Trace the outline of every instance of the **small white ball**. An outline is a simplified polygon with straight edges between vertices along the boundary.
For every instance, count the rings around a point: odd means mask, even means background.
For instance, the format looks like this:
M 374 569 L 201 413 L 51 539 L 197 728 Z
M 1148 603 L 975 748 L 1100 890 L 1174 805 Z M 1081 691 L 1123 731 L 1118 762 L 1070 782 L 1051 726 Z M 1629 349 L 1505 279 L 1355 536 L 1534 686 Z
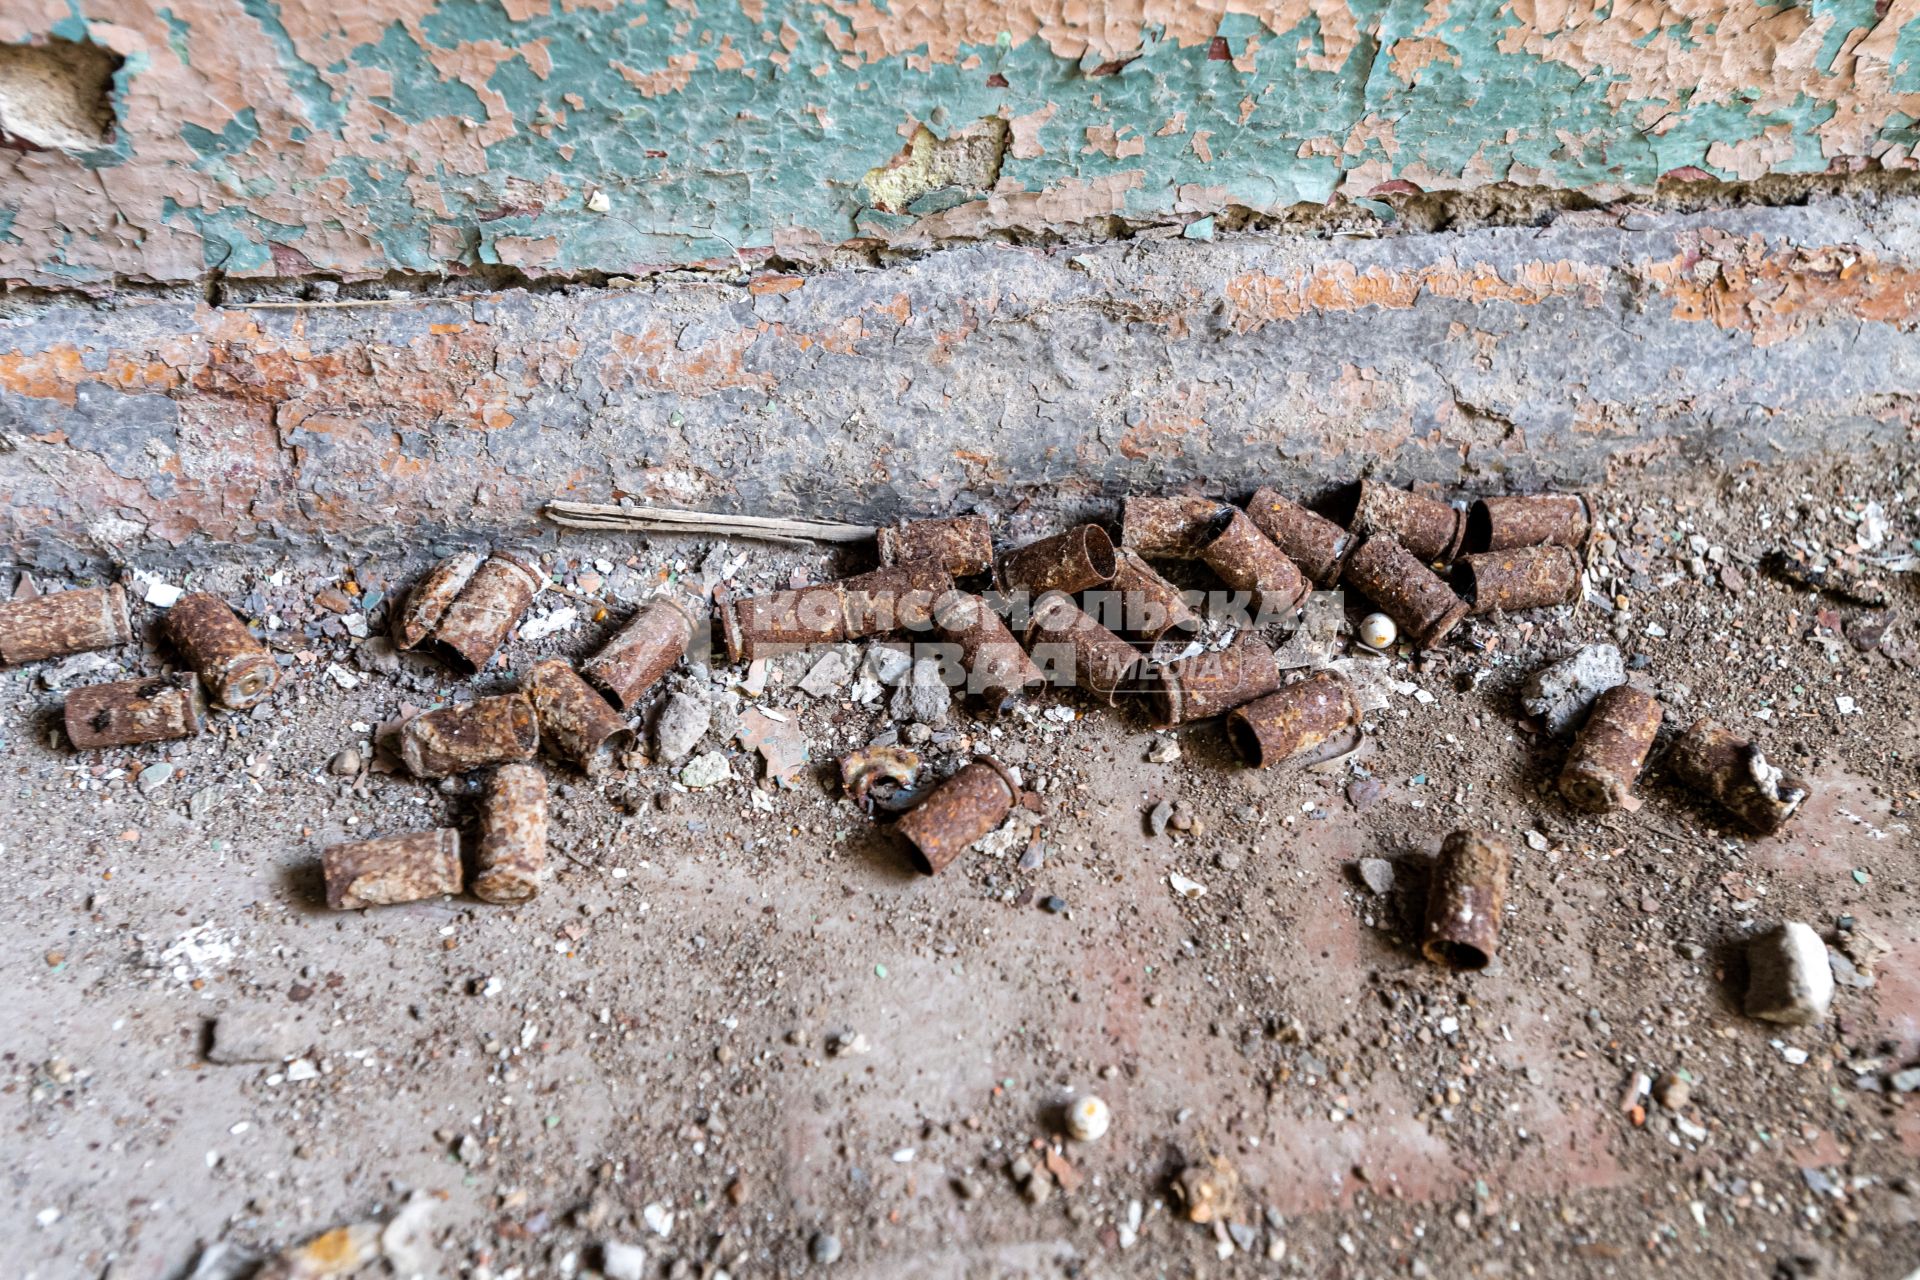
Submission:
M 1381 613 L 1374 613 L 1364 617 L 1359 626 L 1359 638 L 1363 644 L 1370 648 L 1383 651 L 1389 649 L 1397 639 L 1397 626 L 1391 618 Z
M 1112 1121 L 1109 1106 L 1097 1096 L 1087 1095 L 1075 1101 L 1067 1111 L 1067 1127 L 1070 1137 L 1081 1142 L 1097 1142 L 1108 1130 Z

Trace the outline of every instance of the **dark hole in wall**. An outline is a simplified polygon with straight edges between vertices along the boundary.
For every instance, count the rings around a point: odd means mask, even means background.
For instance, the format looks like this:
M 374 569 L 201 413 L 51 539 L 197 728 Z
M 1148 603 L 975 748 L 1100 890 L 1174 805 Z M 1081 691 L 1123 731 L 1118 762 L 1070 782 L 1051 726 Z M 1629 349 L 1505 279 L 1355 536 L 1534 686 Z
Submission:
M 124 62 L 120 56 L 96 45 L 57 39 L 29 45 L 0 45 L 0 147 L 23 150 L 93 151 L 112 142 L 114 119 L 111 96 L 114 75 Z

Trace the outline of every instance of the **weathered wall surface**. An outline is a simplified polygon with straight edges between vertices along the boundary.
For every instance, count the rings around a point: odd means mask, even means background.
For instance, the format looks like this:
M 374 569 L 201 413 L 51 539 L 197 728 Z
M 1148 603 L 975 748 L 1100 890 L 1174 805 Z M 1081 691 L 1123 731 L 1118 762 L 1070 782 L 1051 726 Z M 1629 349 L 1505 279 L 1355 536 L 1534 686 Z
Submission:
M 1498 184 L 1610 192 L 1646 188 L 1666 175 L 1731 178 L 1914 164 L 1920 96 L 1920 0 L 1823 0 L 1775 5 L 1677 0 L 1390 0 L 945 0 L 170 0 L 12 0 L 0 10 L 0 48 L 69 42 L 57 64 L 0 56 L 0 279 L 96 289 L 122 282 L 512 268 L 530 272 L 637 272 L 672 264 L 815 260 L 836 244 L 918 246 L 994 233 L 1080 226 L 1108 217 L 1201 223 L 1215 212 Z M 74 46 L 103 48 L 124 60 L 105 82 Z M 104 88 L 112 120 L 103 131 L 86 98 Z
M 1681 215 L 1568 215 L 1546 228 L 1328 241 L 1246 236 L 1206 245 L 1175 238 L 1079 251 L 977 247 L 877 271 L 662 282 L 636 288 L 398 300 L 386 305 L 215 308 L 183 301 L 31 307 L 0 327 L 0 498 L 5 540 L 48 561 L 249 539 L 335 536 L 377 540 L 530 524 L 545 499 L 615 495 L 713 509 L 867 519 L 1036 499 L 1066 503 L 1192 482 L 1240 494 L 1269 479 L 1303 492 L 1365 472 L 1477 488 L 1598 481 L 1613 467 L 1706 460 L 1720 465 L 1917 437 L 1920 423 L 1920 202 Z

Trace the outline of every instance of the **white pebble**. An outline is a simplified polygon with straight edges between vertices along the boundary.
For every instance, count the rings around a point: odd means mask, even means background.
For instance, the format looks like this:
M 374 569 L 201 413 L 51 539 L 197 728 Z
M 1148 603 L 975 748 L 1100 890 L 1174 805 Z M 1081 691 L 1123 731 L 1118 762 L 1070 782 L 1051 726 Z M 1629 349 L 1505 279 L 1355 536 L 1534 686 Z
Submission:
M 1067 1112 L 1067 1127 L 1070 1137 L 1081 1142 L 1093 1142 L 1104 1136 L 1110 1127 L 1111 1115 L 1108 1105 L 1097 1096 L 1087 1095 L 1074 1102 Z
M 1361 620 L 1358 633 L 1361 643 L 1370 648 L 1383 651 L 1390 648 L 1397 640 L 1397 626 L 1391 618 L 1382 613 L 1372 613 Z

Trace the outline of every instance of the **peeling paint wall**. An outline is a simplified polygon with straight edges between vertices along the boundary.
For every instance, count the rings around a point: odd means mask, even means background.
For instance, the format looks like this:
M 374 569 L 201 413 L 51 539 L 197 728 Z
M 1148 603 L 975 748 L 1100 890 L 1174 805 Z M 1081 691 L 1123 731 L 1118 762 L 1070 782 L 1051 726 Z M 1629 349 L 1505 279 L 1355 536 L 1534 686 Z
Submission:
M 121 59 L 110 78 L 111 128 L 38 149 L 0 149 L 0 279 L 92 290 L 134 281 L 466 272 L 493 265 L 540 273 L 638 273 L 675 264 L 810 263 L 840 244 L 915 246 L 1113 218 L 1190 222 L 1230 208 L 1277 213 L 1299 204 L 1498 185 L 1618 192 L 1647 189 L 1665 176 L 1726 178 L 1914 165 L 1920 104 L 1920 0 L 1825 0 L 1775 5 L 1637 0 L 1393 0 L 945 0 L 168 0 L 13 0 L 0 11 L 0 45 L 88 44 Z
M 1739 464 L 1920 438 L 1920 203 L 1903 199 L 1868 208 L 1755 209 L 1698 216 L 1568 215 L 1549 227 L 1333 241 L 1241 236 L 1208 245 L 1175 238 L 1086 249 L 959 248 L 885 270 L 662 281 L 624 289 L 506 292 L 350 306 L 213 306 L 181 300 L 38 306 L 0 323 L 0 540 L 51 563 L 245 540 L 336 538 L 376 542 L 533 527 L 545 500 L 618 496 L 717 510 L 870 519 L 1036 502 L 1075 509 L 1125 493 L 1195 484 L 1239 497 L 1268 481 L 1306 495 L 1364 472 L 1470 491 L 1598 482 L 1620 467 Z

